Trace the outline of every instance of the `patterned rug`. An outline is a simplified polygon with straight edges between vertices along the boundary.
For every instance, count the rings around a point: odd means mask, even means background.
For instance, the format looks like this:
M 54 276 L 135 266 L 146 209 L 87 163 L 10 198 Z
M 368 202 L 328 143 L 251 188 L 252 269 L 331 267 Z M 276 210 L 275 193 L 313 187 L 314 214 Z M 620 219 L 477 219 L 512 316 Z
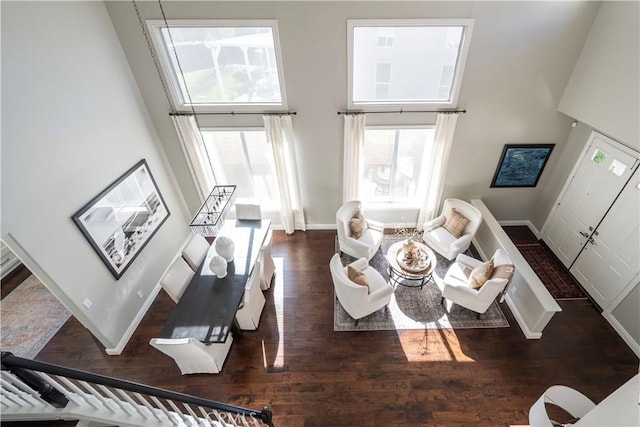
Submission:
M 509 327 L 509 322 L 495 300 L 488 310 L 477 320 L 475 312 L 454 304 L 450 305 L 448 311 L 441 303 L 441 292 L 434 281 L 441 282 L 451 262 L 436 254 L 438 259 L 432 280 L 421 289 L 417 287 L 413 288 L 397 285 L 387 310 L 382 309 L 366 317 L 360 319 L 356 327 L 354 319 L 350 317 L 342 307 L 336 298 L 334 298 L 334 331 L 383 330 L 434 329 L 479 328 L 488 328 Z M 385 255 L 390 245 L 404 238 L 395 236 L 385 236 L 382 243 L 381 247 L 371 260 L 370 265 L 380 272 L 385 279 L 389 280 L 388 267 Z M 344 265 L 353 262 L 355 258 L 342 253 L 341 258 Z
M 37 355 L 40 351 L 59 329 L 67 321 L 71 314 L 45 287 L 35 276 L 31 275 L 0 302 L 0 348 L 4 351 L 9 351 L 18 356 L 31 359 Z
M 517 248 L 551 294 L 557 300 L 587 299 L 585 294 L 555 256 L 548 248 L 541 244 L 528 244 L 524 245 L 516 245 Z

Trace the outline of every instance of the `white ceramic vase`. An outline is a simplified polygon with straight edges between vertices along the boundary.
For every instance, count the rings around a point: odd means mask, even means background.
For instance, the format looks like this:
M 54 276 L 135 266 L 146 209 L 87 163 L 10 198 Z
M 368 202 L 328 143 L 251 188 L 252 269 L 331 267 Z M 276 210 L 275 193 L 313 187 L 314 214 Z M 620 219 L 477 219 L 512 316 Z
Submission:
M 214 242 L 215 252 L 222 257 L 228 262 L 233 261 L 234 257 L 234 244 L 233 240 L 228 237 L 224 236 L 217 236 Z
M 226 277 L 227 273 L 227 262 L 222 256 L 218 255 L 214 255 L 211 260 L 209 264 L 210 269 L 218 278 L 222 278 Z

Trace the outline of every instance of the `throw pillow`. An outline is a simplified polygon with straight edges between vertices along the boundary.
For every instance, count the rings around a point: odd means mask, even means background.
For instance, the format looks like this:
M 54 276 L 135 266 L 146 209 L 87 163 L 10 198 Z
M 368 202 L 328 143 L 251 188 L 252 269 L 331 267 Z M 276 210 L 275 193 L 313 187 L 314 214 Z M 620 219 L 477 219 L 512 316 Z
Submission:
M 471 288 L 476 289 L 480 289 L 485 283 L 493 274 L 494 268 L 493 260 L 492 259 L 479 265 L 472 270 L 470 274 L 468 284 Z
M 363 216 L 360 210 L 357 210 L 353 217 L 349 220 L 349 225 L 353 238 L 359 239 L 366 230 L 367 230 L 368 226 L 366 219 Z
M 349 279 L 356 284 L 367 287 L 367 292 L 370 292 L 369 284 L 368 280 L 366 276 L 363 272 L 356 269 L 351 266 L 347 266 L 347 274 Z
M 494 270 L 490 278 L 492 279 L 496 278 L 500 278 L 507 279 L 508 282 L 510 282 L 514 272 L 514 264 L 505 264 L 499 265 L 494 267 Z
M 470 220 L 460 214 L 454 207 L 449 217 L 443 226 L 447 231 L 457 238 L 461 237 L 466 227 Z

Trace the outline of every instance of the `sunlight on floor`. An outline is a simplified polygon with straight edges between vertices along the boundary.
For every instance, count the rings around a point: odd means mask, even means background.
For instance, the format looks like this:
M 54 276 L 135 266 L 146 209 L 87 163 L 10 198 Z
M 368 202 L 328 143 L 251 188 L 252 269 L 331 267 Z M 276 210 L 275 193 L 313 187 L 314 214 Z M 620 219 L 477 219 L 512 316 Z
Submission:
M 275 268 L 275 275 L 271 290 L 273 294 L 274 304 L 277 324 L 278 336 L 277 350 L 269 352 L 265 344 L 264 340 L 262 341 L 263 363 L 265 369 L 280 368 L 284 367 L 284 291 L 284 259 L 281 257 L 273 257 Z M 267 354 L 269 353 L 276 353 L 274 354 Z
M 424 330 L 409 330 L 397 331 L 398 337 L 408 362 L 440 362 L 444 361 L 467 362 L 475 362 L 475 360 L 465 355 L 454 330 L 450 329 L 428 329 Z

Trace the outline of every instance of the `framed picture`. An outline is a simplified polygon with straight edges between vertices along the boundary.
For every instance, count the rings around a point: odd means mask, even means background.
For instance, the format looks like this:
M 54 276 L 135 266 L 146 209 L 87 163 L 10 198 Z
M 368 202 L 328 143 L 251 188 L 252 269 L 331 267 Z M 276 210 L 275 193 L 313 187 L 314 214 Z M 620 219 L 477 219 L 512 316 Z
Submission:
M 170 214 L 144 158 L 125 173 L 73 215 L 72 219 L 114 276 L 118 280 L 168 217 Z
M 554 144 L 525 144 L 511 145 L 507 144 L 504 148 L 492 181 L 491 187 L 535 187 L 547 162 L 554 147 Z

